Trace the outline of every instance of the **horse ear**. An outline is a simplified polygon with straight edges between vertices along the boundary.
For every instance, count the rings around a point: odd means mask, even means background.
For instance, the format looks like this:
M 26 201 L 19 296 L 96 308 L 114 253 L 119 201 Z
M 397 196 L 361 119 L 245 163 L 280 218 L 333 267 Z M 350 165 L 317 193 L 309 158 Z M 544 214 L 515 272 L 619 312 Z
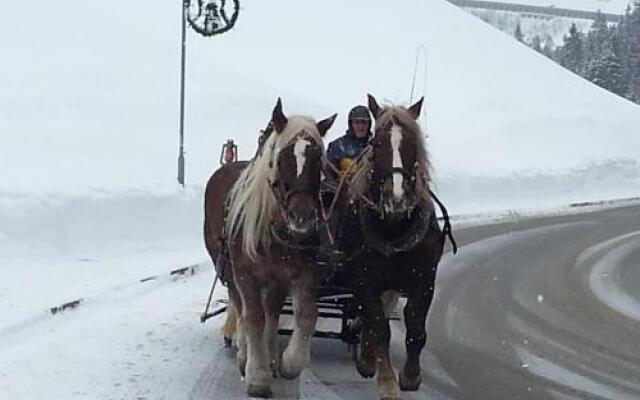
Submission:
M 420 114 L 422 106 L 424 100 L 424 96 L 420 98 L 420 100 L 413 105 L 408 109 L 409 114 L 413 117 L 413 119 L 417 120 Z
M 288 121 L 287 117 L 284 114 L 282 110 L 282 105 L 281 98 L 278 98 L 277 102 L 272 114 L 272 120 L 274 129 L 277 133 L 281 133 L 284 129 Z
M 381 109 L 376 100 L 371 94 L 367 94 L 368 100 L 368 107 L 372 114 L 375 120 L 379 117 Z
M 338 114 L 334 114 L 334 115 L 317 123 L 316 126 L 322 138 L 323 137 L 324 137 L 333 124 Z

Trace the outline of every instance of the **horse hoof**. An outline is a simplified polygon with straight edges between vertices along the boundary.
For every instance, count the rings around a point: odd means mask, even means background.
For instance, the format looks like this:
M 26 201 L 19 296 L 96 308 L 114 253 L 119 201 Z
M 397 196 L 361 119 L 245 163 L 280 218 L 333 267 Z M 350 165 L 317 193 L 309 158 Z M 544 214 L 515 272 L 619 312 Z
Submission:
M 300 375 L 301 371 L 295 369 L 289 368 L 286 367 L 284 362 L 281 362 L 278 368 L 279 375 L 283 378 L 288 380 L 292 380 L 296 378 Z
M 417 391 L 421 383 L 421 377 L 422 376 L 418 375 L 412 378 L 406 377 L 401 371 L 398 376 L 399 380 L 400 389 L 403 391 Z
M 238 368 L 240 373 L 243 378 L 246 376 L 246 361 L 244 362 L 239 362 L 238 364 Z
M 271 361 L 269 366 L 272 373 L 273 378 L 278 378 L 279 374 L 279 364 L 278 360 L 275 359 Z
M 225 336 L 223 338 L 224 343 L 224 347 L 227 348 L 231 348 L 232 346 L 232 338 Z
M 365 362 L 362 360 L 358 358 L 357 360 L 356 358 L 356 367 L 359 374 L 364 378 L 371 378 L 375 375 L 376 371 L 376 368 L 369 363 Z
M 278 368 L 280 376 L 285 379 L 290 380 L 297 378 L 305 367 L 306 368 L 310 363 L 310 354 L 306 351 L 302 351 L 287 347 L 282 354 Z
M 269 386 L 263 385 L 253 385 L 249 384 L 247 388 L 247 393 L 249 397 L 260 398 L 270 398 L 274 395 L 273 394 Z

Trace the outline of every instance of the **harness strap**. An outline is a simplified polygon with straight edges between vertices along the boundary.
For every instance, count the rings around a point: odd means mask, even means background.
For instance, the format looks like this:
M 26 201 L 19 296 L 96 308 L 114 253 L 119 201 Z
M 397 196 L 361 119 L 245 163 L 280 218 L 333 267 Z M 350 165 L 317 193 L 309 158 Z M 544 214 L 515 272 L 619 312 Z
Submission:
M 328 159 L 325 159 L 327 165 L 341 178 L 338 186 L 328 214 L 328 218 L 330 218 L 334 210 L 339 196 L 342 188 L 347 181 L 353 171 L 357 166 L 364 156 L 368 154 L 372 147 L 372 145 L 370 144 L 366 146 L 356 158 L 354 163 L 343 173 Z M 376 204 L 365 195 L 363 194 L 357 197 L 364 201 L 369 207 L 374 208 Z
M 329 221 L 333 214 L 337 205 L 338 200 L 342 190 L 352 171 L 357 165 L 358 163 L 371 147 L 369 144 L 358 156 L 353 164 L 343 173 L 329 159 L 325 158 L 325 162 L 340 179 L 329 208 L 329 212 L 325 212 L 321 195 L 320 198 L 320 207 L 322 211 L 322 216 L 325 223 L 326 231 L 329 240 L 332 245 L 335 243 L 335 235 L 329 226 Z M 365 196 L 362 198 L 370 207 L 374 203 Z
M 268 185 L 277 201 L 279 211 L 282 219 L 286 222 L 288 219 L 285 208 L 285 204 L 286 204 L 284 199 L 282 199 L 278 191 L 276 190 L 275 183 L 270 180 L 268 180 Z
M 431 189 L 428 190 L 430 195 L 438 205 L 443 215 L 444 226 L 443 227 L 443 236 L 448 237 L 452 245 L 453 254 L 456 254 L 458 249 L 457 244 L 453 236 L 452 231 L 452 227 L 450 222 L 450 218 L 447 210 L 443 203 L 442 203 Z
M 228 214 L 230 206 L 230 194 L 227 194 L 224 204 L 223 213 L 223 218 L 222 229 L 220 237 L 221 245 L 221 252 L 218 256 L 217 260 L 216 265 L 219 269 L 216 274 L 216 281 L 220 276 L 220 280 L 224 286 L 228 286 L 229 282 L 228 283 L 224 277 L 225 275 L 225 270 L 229 263 L 229 257 L 227 243 L 228 236 L 227 235 L 227 224 Z M 215 287 L 215 280 L 214 285 Z

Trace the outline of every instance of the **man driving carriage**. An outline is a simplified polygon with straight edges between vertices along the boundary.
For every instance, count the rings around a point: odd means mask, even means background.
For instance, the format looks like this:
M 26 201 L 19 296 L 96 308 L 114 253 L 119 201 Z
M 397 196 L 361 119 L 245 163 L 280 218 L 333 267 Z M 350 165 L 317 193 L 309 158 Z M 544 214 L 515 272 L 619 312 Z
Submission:
M 348 127 L 345 135 L 331 142 L 328 147 L 326 155 L 329 162 L 339 170 L 341 174 L 347 173 L 352 166 L 359 155 L 367 146 L 372 135 L 371 130 L 371 117 L 368 109 L 365 106 L 359 105 L 352 108 L 348 115 Z M 326 184 L 334 190 L 339 178 L 333 168 L 329 167 L 325 173 L 327 174 Z
M 326 154 L 327 164 L 324 169 L 325 179 L 322 185 L 322 199 L 325 207 L 331 204 L 342 176 L 351 173 L 355 170 L 356 160 L 367 147 L 372 136 L 371 128 L 373 123 L 367 106 L 357 105 L 350 110 L 348 116 L 348 126 L 345 134 L 329 144 Z M 352 215 L 337 223 L 337 243 L 329 243 L 326 235 L 321 235 L 322 244 L 319 251 L 318 259 L 335 265 L 340 263 L 345 251 L 357 241 L 349 232 L 354 232 L 356 222 Z

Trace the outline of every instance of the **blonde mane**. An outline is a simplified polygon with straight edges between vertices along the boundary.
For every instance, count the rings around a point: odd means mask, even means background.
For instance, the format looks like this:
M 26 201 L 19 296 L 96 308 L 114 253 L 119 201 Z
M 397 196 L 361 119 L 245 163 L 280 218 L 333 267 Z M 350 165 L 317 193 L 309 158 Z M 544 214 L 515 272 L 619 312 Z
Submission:
M 226 223 L 226 229 L 231 240 L 241 234 L 243 249 L 250 258 L 255 260 L 258 255 L 258 247 L 261 246 L 266 253 L 271 245 L 270 222 L 274 213 L 278 212 L 278 204 L 270 184 L 276 180 L 278 155 L 280 151 L 292 142 L 300 132 L 305 131 L 324 149 L 323 141 L 317 129 L 315 120 L 310 117 L 293 115 L 288 117 L 288 121 L 283 131 L 279 133 L 274 131 L 265 142 L 262 149 L 241 174 L 231 190 L 229 196 L 229 208 Z
M 389 122 L 395 116 L 405 128 L 402 131 L 404 135 L 414 133 L 417 145 L 417 155 L 418 169 L 423 175 L 424 183 L 430 182 L 430 171 L 431 167 L 428 154 L 424 135 L 418 123 L 409 113 L 406 108 L 399 106 L 389 106 L 382 110 L 379 117 L 374 123 L 378 126 L 383 126 Z M 350 196 L 353 200 L 359 198 L 366 194 L 370 183 L 370 172 L 373 167 L 373 148 L 369 147 L 360 157 L 350 183 Z

